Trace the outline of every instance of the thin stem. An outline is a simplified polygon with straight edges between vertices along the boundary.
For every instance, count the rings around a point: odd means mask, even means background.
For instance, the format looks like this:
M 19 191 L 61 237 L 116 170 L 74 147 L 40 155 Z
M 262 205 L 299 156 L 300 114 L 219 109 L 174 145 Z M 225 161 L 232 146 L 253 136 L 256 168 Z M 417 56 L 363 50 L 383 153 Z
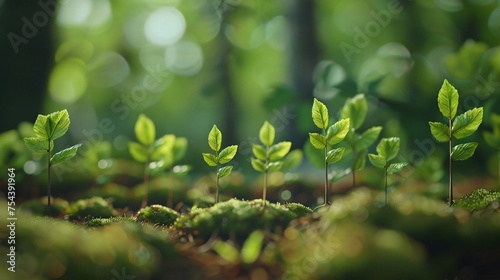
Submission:
M 354 188 L 356 184 L 355 172 L 356 158 L 355 141 L 355 129 L 353 128 L 351 129 L 352 133 L 352 140 L 351 145 L 353 156 L 352 173 L 352 184 Z
M 325 206 L 330 204 L 329 199 L 329 189 L 328 170 L 327 156 L 328 148 L 328 143 L 326 139 L 326 130 L 323 130 L 323 131 L 325 138 L 325 148 L 324 152 L 325 168 L 325 181 L 324 200 L 324 204 Z
M 387 204 L 388 188 L 388 177 L 387 166 L 385 169 L 385 204 Z
M 453 202 L 453 187 L 452 168 L 452 161 L 451 157 L 452 151 L 452 120 L 453 119 L 449 118 L 449 139 L 450 137 L 449 144 L 449 206 L 452 206 Z
M 216 156 L 217 160 L 216 165 L 216 192 L 215 203 L 219 203 L 219 159 L 218 161 L 219 156 L 218 152 L 216 152 Z
M 264 174 L 264 181 L 263 198 L 263 206 L 265 209 L 266 205 L 266 197 L 267 181 L 267 176 L 268 174 L 267 169 Z
M 142 208 L 146 207 L 148 203 L 149 189 L 149 174 L 148 170 L 149 162 L 149 155 L 148 157 L 145 164 L 144 173 L 145 194 L 145 196 L 143 201 L 141 207 Z
M 48 197 L 47 212 L 47 216 L 51 217 L 51 165 L 50 161 L 51 157 L 51 152 L 50 141 L 48 141 L 48 157 L 47 161 L 48 167 Z

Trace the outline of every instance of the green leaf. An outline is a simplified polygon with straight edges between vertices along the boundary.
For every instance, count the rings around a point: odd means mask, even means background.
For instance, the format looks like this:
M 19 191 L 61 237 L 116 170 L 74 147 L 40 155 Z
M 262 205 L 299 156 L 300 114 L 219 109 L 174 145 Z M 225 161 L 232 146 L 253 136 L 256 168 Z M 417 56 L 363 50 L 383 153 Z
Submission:
M 270 162 L 266 165 L 266 169 L 270 172 L 277 171 L 281 169 L 283 165 L 283 161 L 273 161 L 275 162 Z
M 391 160 L 396 157 L 399 152 L 400 146 L 400 138 L 398 137 L 392 137 L 390 138 L 382 138 L 381 142 L 378 145 L 376 149 L 379 155 L 387 162 Z
M 267 160 L 267 157 L 266 148 L 262 146 L 257 144 L 253 144 L 252 147 L 253 154 L 256 158 L 260 160 L 265 161 Z
M 173 157 L 175 162 L 179 161 L 179 160 L 183 159 L 187 151 L 188 146 L 188 142 L 187 138 L 183 137 L 176 137 L 175 140 L 174 145 L 172 149 Z
M 139 141 L 141 143 L 145 145 L 150 145 L 154 143 L 156 134 L 155 126 L 151 119 L 150 119 L 146 116 L 144 114 L 140 114 L 137 121 L 136 120 L 135 129 L 135 133 L 136 137 Z
M 260 254 L 264 239 L 264 235 L 262 231 L 258 230 L 256 230 L 251 233 L 246 240 L 243 245 L 241 251 L 241 258 L 243 263 L 247 264 L 251 264 L 255 262 L 259 256 Z
M 368 152 L 367 149 L 363 149 L 365 150 L 362 150 L 357 153 L 355 158 L 354 161 L 353 167 L 355 171 L 360 170 L 364 168 L 366 164 L 366 156 Z
M 78 148 L 83 144 L 77 144 L 69 148 L 63 150 L 53 155 L 51 159 L 50 160 L 50 164 L 53 165 L 64 162 L 72 158 L 76 155 Z
M 211 149 L 217 152 L 221 149 L 222 139 L 222 134 L 215 124 L 209 133 L 208 138 L 208 142 Z
M 163 136 L 155 141 L 154 142 L 151 148 L 152 152 L 151 153 L 151 159 L 157 161 L 155 160 L 160 160 L 166 157 L 170 157 L 173 158 L 173 149 L 176 139 L 175 135 L 171 134 L 168 134 Z
M 260 141 L 265 145 L 267 146 L 271 146 L 273 144 L 275 136 L 275 128 L 267 121 L 265 121 L 265 122 L 261 128 L 259 134 Z
M 231 172 L 233 168 L 233 166 L 227 166 L 223 167 L 219 169 L 217 174 L 218 178 L 222 178 L 229 175 Z
M 498 149 L 500 149 L 500 137 L 496 137 L 493 133 L 486 131 L 484 132 L 483 133 L 483 137 L 486 143 L 493 148 Z
M 345 103 L 341 111 L 341 118 L 349 118 L 351 121 L 351 126 L 356 129 L 360 127 L 365 120 L 368 109 L 367 103 L 364 94 L 358 94 L 352 98 L 348 98 Z
M 68 129 L 70 124 L 70 120 L 68 112 L 66 109 L 60 111 L 52 113 L 48 115 L 48 122 L 50 125 L 51 131 L 50 135 L 49 140 L 54 140 L 61 137 L 66 133 Z
M 287 155 L 290 150 L 292 142 L 284 141 L 278 143 L 271 146 L 269 150 L 269 160 L 273 161 L 276 160 L 280 160 Z
M 129 152 L 134 159 L 135 160 L 139 162 L 146 162 L 148 159 L 148 152 L 143 145 L 140 144 L 135 142 L 129 142 L 128 149 L 129 147 Z
M 325 138 L 323 135 L 316 133 L 309 133 L 310 139 L 311 144 L 317 149 L 321 149 L 325 148 Z
M 42 139 L 43 140 L 47 140 L 50 138 L 51 132 L 51 128 L 49 127 L 48 116 L 39 114 L 34 124 L 33 128 L 36 138 Z
M 429 122 L 431 132 L 435 139 L 440 142 L 446 142 L 450 141 L 449 132 L 449 128 L 445 124 L 438 122 Z
M 455 138 L 460 139 L 469 136 L 477 130 L 483 119 L 483 107 L 478 108 L 474 108 L 456 117 L 453 123 L 452 130 L 452 134 Z
M 390 164 L 387 170 L 388 175 L 389 174 L 393 174 L 398 172 L 402 170 L 402 169 L 408 165 L 408 163 L 404 162 L 400 163 L 396 163 Z
M 262 172 L 266 172 L 266 170 L 265 163 L 260 160 L 253 158 L 251 160 L 251 164 L 253 168 L 257 171 Z
M 340 148 L 333 149 L 329 151 L 328 152 L 325 160 L 327 164 L 338 162 L 342 157 L 345 148 L 342 147 Z
M 355 148 L 358 152 L 362 150 L 367 149 L 375 142 L 379 135 L 382 130 L 382 126 L 377 126 L 368 129 L 361 134 L 357 139 L 355 144 Z
M 284 158 L 283 163 L 282 170 L 288 171 L 293 169 L 297 167 L 301 164 L 303 157 L 303 153 L 299 148 L 288 153 L 286 157 Z
M 217 166 L 217 159 L 215 155 L 208 153 L 202 153 L 204 160 L 209 166 Z
M 217 253 L 223 258 L 230 263 L 235 264 L 239 262 L 239 250 L 229 243 L 218 240 L 216 240 L 213 245 L 213 250 Z
M 385 158 L 380 155 L 370 154 L 368 154 L 369 161 L 376 167 L 381 168 L 385 168 L 386 164 L 386 162 Z
M 464 160 L 465 160 L 471 157 L 474 153 L 479 143 L 473 142 L 469 143 L 466 143 L 457 145 L 453 147 L 451 155 L 451 159 L 455 161 Z
M 233 159 L 236 154 L 238 146 L 236 145 L 231 145 L 222 150 L 219 154 L 219 163 L 224 164 L 228 162 Z
M 49 142 L 46 140 L 36 137 L 30 137 L 28 138 L 24 138 L 24 141 L 26 146 L 30 151 L 38 153 L 47 153 L 49 150 Z M 51 151 L 53 147 L 53 142 L 52 140 L 50 147 Z
M 441 88 L 438 94 L 438 106 L 440 111 L 443 115 L 449 119 L 453 119 L 455 116 L 457 111 L 459 100 L 459 96 L 458 92 L 454 86 L 453 86 L 445 79 Z
M 312 109 L 312 118 L 315 125 L 319 128 L 325 130 L 327 129 L 329 120 L 328 110 L 326 106 L 321 102 L 315 98 L 314 99 Z
M 343 119 L 330 126 L 328 129 L 326 137 L 327 141 L 330 145 L 333 145 L 343 141 L 349 131 L 350 123 L 350 119 Z

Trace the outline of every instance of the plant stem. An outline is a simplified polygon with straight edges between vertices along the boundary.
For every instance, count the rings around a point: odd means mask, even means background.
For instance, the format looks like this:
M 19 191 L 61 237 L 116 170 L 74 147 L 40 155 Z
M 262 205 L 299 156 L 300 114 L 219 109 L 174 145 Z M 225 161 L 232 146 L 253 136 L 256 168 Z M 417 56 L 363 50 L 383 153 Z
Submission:
M 148 170 L 149 160 L 149 156 L 148 159 L 146 161 L 144 171 L 144 176 L 145 192 L 145 196 L 142 203 L 141 208 L 142 208 L 146 207 L 148 203 L 149 189 L 149 174 Z
M 388 188 L 388 177 L 387 166 L 385 169 L 385 204 L 387 204 Z
M 216 154 L 217 161 L 216 166 L 216 191 L 215 202 L 216 204 L 219 203 L 219 159 L 218 161 L 219 155 L 217 151 Z
M 51 215 L 51 165 L 50 161 L 51 157 L 51 152 L 50 141 L 48 141 L 48 158 L 47 162 L 48 168 L 48 197 L 47 212 L 47 216 L 50 217 Z
M 452 152 L 452 120 L 453 119 L 449 118 L 449 138 L 450 136 L 449 145 L 449 206 L 452 206 L 453 202 L 453 187 L 452 168 L 452 160 L 451 156 Z
M 265 209 L 266 205 L 266 197 L 267 181 L 267 173 L 268 175 L 267 169 L 264 174 L 264 181 L 263 198 L 263 206 Z
M 324 129 L 325 141 L 324 159 L 325 161 L 325 181 L 324 200 L 324 204 L 325 206 L 330 204 L 329 199 L 329 189 L 328 170 L 327 156 L 328 148 L 328 143 L 326 139 L 326 132 Z
M 353 188 L 354 188 L 356 184 L 355 175 L 356 156 L 355 143 L 355 129 L 353 128 L 351 129 L 352 133 L 352 140 L 351 145 L 353 156 L 352 173 L 352 182 Z

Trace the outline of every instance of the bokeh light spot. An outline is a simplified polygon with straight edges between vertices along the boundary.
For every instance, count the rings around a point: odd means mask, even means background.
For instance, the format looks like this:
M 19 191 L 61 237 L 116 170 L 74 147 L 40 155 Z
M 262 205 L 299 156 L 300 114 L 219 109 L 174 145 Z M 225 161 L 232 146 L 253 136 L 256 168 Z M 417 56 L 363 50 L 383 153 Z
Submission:
M 112 86 L 117 84 L 121 82 L 129 75 L 130 71 L 129 65 L 123 56 L 115 52 L 106 52 L 97 55 L 90 60 L 87 67 L 87 72 L 90 81 L 94 84 L 98 86 Z
M 78 100 L 84 93 L 87 87 L 87 79 L 85 73 L 85 63 L 79 59 L 67 59 L 57 64 L 52 71 L 49 81 L 49 91 L 50 95 L 54 100 L 64 104 L 71 104 Z
M 164 7 L 159 9 L 158 9 L 149 15 L 144 26 L 144 32 L 149 42 L 159 46 L 166 46 L 174 44 L 180 40 L 184 34 L 186 27 L 186 22 L 182 13 L 174 7 Z
M 202 67 L 203 63 L 203 54 L 201 49 L 199 45 L 195 43 L 191 42 L 184 41 L 167 48 L 165 55 L 166 66 L 173 72 L 185 76 L 190 76 L 194 75 L 199 72 Z

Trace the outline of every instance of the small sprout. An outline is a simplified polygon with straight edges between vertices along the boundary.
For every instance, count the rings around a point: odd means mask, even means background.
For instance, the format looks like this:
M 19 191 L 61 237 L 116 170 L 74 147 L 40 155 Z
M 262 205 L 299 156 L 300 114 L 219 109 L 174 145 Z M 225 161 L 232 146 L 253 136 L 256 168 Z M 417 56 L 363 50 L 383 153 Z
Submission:
M 349 130 L 350 123 L 350 119 L 343 119 L 329 126 L 329 116 L 327 107 L 321 102 L 315 98 L 312 107 L 312 118 L 315 125 L 322 130 L 322 134 L 316 133 L 309 133 L 311 144 L 317 149 L 324 149 L 324 162 L 325 170 L 324 193 L 324 206 L 329 205 L 329 190 L 328 169 L 328 165 L 339 161 L 342 157 L 345 148 L 342 147 L 329 150 L 329 145 L 334 145 L 340 143 L 346 136 Z
M 346 138 L 353 158 L 351 169 L 353 188 L 356 184 L 356 179 L 355 175 L 357 170 L 361 170 L 365 167 L 366 161 L 366 156 L 368 152 L 368 148 L 376 141 L 382 129 L 382 126 L 375 126 L 370 128 L 359 134 L 356 133 L 364 122 L 368 111 L 368 106 L 364 94 L 357 94 L 356 96 L 347 99 L 341 111 L 341 117 L 350 119 L 350 130 Z
M 156 131 L 154 123 L 147 116 L 140 114 L 135 125 L 135 135 L 139 142 L 129 142 L 128 148 L 131 155 L 137 162 L 144 163 L 144 174 L 145 196 L 141 205 L 142 209 L 148 204 L 148 199 L 150 180 L 150 175 L 158 173 L 166 169 L 171 169 L 174 174 L 180 174 L 185 173 L 190 170 L 188 166 L 174 166 L 174 163 L 179 160 L 184 156 L 187 149 L 187 140 L 184 138 L 179 138 L 172 134 L 168 134 L 156 139 Z M 168 205 L 172 206 L 172 194 L 170 191 L 168 199 Z
M 477 130 L 483 119 L 483 107 L 475 108 L 471 109 L 460 115 L 456 116 L 459 102 L 459 95 L 457 90 L 446 79 L 444 82 L 438 94 L 438 107 L 443 116 L 448 119 L 448 125 L 438 122 L 429 122 L 431 133 L 438 142 L 449 142 L 449 205 L 453 205 L 453 191 L 452 168 L 452 161 L 465 160 L 471 157 L 474 153 L 478 145 L 478 142 L 473 142 L 461 144 L 454 146 L 452 144 L 452 138 L 461 139 L 471 135 Z
M 34 137 L 23 138 L 27 148 L 33 152 L 40 153 L 47 153 L 48 156 L 47 161 L 48 176 L 47 183 L 48 187 L 47 214 L 49 217 L 51 214 L 51 166 L 64 162 L 72 158 L 76 155 L 77 151 L 81 144 L 77 144 L 73 146 L 60 151 L 51 156 L 52 151 L 54 147 L 54 140 L 65 135 L 69 128 L 70 122 L 68 111 L 66 109 L 46 115 L 38 115 L 33 128 L 35 135 Z
M 277 171 L 281 169 L 283 165 L 283 160 L 290 150 L 291 146 L 291 142 L 285 141 L 274 144 L 275 134 L 275 129 L 269 122 L 265 121 L 259 132 L 259 136 L 260 140 L 263 145 L 254 144 L 252 148 L 255 158 L 251 158 L 251 164 L 255 170 L 264 173 L 263 205 L 264 208 L 266 204 L 267 177 L 268 172 Z
M 224 177 L 230 175 L 232 170 L 233 166 L 226 166 L 219 168 L 219 164 L 225 164 L 232 160 L 236 154 L 238 146 L 234 145 L 229 146 L 221 150 L 222 142 L 222 134 L 215 124 L 209 133 L 208 138 L 208 143 L 210 147 L 216 154 L 204 153 L 202 154 L 205 162 L 210 166 L 215 166 L 217 171 L 216 178 L 216 194 L 215 203 L 219 203 L 219 180 Z
M 379 168 L 384 168 L 385 187 L 384 185 L 385 193 L 385 204 L 387 204 L 387 182 L 388 174 L 393 174 L 398 172 L 402 170 L 408 163 L 404 162 L 398 163 L 394 163 L 390 164 L 389 162 L 397 156 L 399 152 L 400 146 L 400 137 L 394 137 L 390 138 L 383 138 L 377 146 L 376 150 L 378 154 L 368 154 L 368 158 L 373 165 Z

